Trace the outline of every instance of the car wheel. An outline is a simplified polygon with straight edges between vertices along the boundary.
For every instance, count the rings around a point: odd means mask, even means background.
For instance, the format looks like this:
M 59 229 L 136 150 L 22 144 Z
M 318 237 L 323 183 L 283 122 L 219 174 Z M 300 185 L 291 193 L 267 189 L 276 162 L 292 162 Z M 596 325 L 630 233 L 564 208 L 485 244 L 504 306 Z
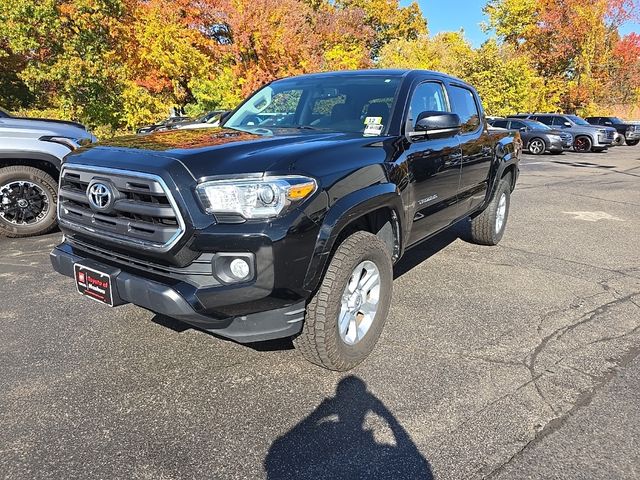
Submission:
M 318 290 L 307 306 L 306 317 L 301 333 L 292 340 L 298 350 L 308 361 L 328 369 L 338 371 L 345 371 L 354 367 L 364 360 L 372 351 L 382 331 L 390 307 L 393 277 L 392 261 L 385 242 L 375 235 L 367 232 L 358 231 L 345 239 L 337 248 L 332 258 Z
M 510 177 L 508 176 L 500 180 L 500 181 L 493 197 L 488 206 L 478 215 L 471 220 L 471 239 L 474 243 L 493 246 L 499 243 L 503 235 L 505 230 L 509 212 L 511 187 L 510 186 Z
M 32 167 L 22 166 L 11 166 L 0 169 L 0 233 L 10 237 L 25 237 L 43 234 L 52 230 L 56 227 L 57 183 L 50 175 L 43 171 Z
M 619 133 L 617 136 L 616 134 L 612 143 L 613 146 L 622 146 L 625 142 L 625 138 L 623 135 L 619 135 Z
M 640 140 L 636 139 L 637 140 L 627 140 L 626 143 L 629 146 L 634 146 L 639 144 Z
M 542 139 L 538 138 L 534 138 L 529 142 L 528 149 L 531 154 L 536 155 L 540 155 L 544 153 L 546 149 L 546 145 L 544 141 Z
M 590 138 L 586 136 L 578 136 L 574 141 L 574 149 L 576 152 L 583 153 L 590 152 L 592 147 L 592 142 Z

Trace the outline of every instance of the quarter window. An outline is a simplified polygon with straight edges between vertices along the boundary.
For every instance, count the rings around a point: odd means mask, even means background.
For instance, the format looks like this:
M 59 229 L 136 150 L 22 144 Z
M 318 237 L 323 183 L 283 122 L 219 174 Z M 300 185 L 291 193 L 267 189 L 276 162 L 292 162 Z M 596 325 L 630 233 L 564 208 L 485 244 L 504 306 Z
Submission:
M 459 115 L 462 125 L 462 133 L 466 133 L 474 131 L 480 124 L 480 117 L 478 107 L 476 103 L 474 94 L 467 88 L 452 86 L 450 90 L 455 113 Z

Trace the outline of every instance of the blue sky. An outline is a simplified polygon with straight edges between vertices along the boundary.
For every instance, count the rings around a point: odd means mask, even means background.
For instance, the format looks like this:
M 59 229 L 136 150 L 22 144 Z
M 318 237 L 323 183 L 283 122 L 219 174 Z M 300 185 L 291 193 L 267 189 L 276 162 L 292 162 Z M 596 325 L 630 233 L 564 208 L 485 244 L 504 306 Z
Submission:
M 463 28 L 467 38 L 476 47 L 481 45 L 488 37 L 481 29 L 479 24 L 487 19 L 483 15 L 482 9 L 487 0 L 418 0 L 422 11 L 428 21 L 429 31 L 432 35 L 442 31 L 457 31 Z M 621 33 L 625 34 L 633 31 L 640 32 L 640 25 L 636 24 L 627 24 L 620 29 Z M 410 4 L 410 0 L 401 0 L 402 5 Z

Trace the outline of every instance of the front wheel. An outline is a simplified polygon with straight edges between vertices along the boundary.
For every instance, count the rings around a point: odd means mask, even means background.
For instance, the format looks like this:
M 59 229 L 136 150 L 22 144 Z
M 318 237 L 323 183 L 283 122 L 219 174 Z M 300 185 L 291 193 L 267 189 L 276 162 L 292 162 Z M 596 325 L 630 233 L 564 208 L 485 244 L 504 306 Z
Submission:
M 634 146 L 639 144 L 640 140 L 636 139 L 637 140 L 627 140 L 626 143 L 629 146 Z
M 592 148 L 592 142 L 590 138 L 586 136 L 580 136 L 575 138 L 574 145 L 574 149 L 576 152 L 583 153 L 590 152 Z
M 546 147 L 545 143 L 542 139 L 538 138 L 534 138 L 529 142 L 528 149 L 531 154 L 536 155 L 540 155 L 544 153 L 546 149 Z
M 308 361 L 328 369 L 338 371 L 345 371 L 354 367 L 364 360 L 372 351 L 382 331 L 390 306 L 393 280 L 392 261 L 385 243 L 378 237 L 368 232 L 358 231 L 345 239 L 337 248 L 332 258 L 319 288 L 307 306 L 306 318 L 302 331 L 293 341 L 296 348 Z
M 43 171 L 32 167 L 22 166 L 11 166 L 0 169 L 0 233 L 10 237 L 25 237 L 43 234 L 53 230 L 56 225 L 57 183 L 50 175 Z
M 482 245 L 497 245 L 500 241 L 504 233 L 508 217 L 510 204 L 510 195 L 511 189 L 510 187 L 509 176 L 500 180 L 494 195 L 487 207 L 478 215 L 471 220 L 471 240 L 475 243 Z

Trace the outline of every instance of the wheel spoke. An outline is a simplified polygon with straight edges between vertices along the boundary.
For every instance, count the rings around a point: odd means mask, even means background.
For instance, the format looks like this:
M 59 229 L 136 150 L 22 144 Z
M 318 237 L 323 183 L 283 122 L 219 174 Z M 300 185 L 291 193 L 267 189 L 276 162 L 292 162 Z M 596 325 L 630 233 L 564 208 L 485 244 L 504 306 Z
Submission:
M 341 335 L 346 335 L 351 319 L 352 315 L 350 311 L 344 308 L 342 308 L 340 313 L 339 324 L 339 331 Z

